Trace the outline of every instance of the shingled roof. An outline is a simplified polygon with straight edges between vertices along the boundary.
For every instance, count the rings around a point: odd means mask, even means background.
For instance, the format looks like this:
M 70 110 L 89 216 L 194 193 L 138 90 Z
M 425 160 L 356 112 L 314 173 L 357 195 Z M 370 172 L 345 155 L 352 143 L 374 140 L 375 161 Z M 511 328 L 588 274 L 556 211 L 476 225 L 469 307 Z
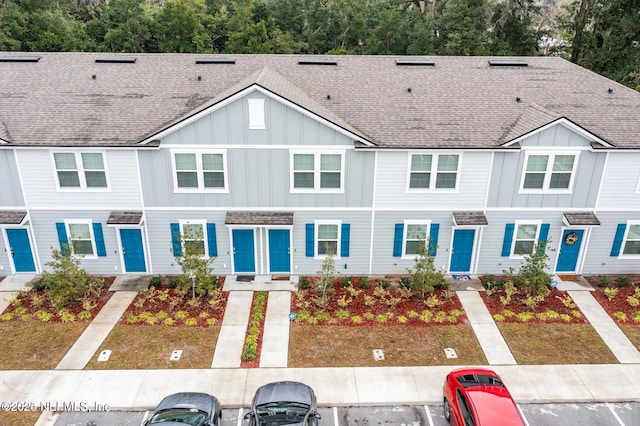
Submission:
M 390 56 L 335 56 L 307 57 L 292 55 L 244 55 L 134 54 L 135 63 L 96 63 L 95 59 L 115 55 L 100 53 L 38 53 L 39 62 L 0 62 L 0 148 L 4 142 L 12 146 L 137 146 L 148 137 L 253 85 L 257 85 L 346 130 L 356 142 L 370 142 L 380 148 L 495 148 L 562 117 L 617 148 L 640 148 L 640 93 L 632 90 L 560 58 L 548 57 L 503 58 L 527 62 L 528 66 L 490 66 L 488 57 L 413 57 L 409 59 L 435 62 L 429 66 L 398 66 L 395 61 L 408 58 Z M 335 61 L 336 65 L 299 65 L 298 60 L 310 58 Z M 236 63 L 197 64 L 196 59 L 234 58 Z M 25 53 L 3 53 L 25 57 Z

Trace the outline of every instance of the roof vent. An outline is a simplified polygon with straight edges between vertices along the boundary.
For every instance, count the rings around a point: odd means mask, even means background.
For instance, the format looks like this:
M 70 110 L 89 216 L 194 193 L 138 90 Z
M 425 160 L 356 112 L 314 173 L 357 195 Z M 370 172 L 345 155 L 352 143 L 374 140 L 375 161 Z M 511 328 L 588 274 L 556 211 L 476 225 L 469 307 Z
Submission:
M 103 57 L 97 58 L 95 59 L 95 63 L 135 63 L 137 58 L 133 57 L 127 57 L 121 56 L 123 57 Z
M 40 58 L 39 56 L 2 56 L 4 57 L 0 57 L 0 62 L 37 62 L 41 59 Z
M 335 60 L 299 60 L 298 63 L 300 65 L 337 65 L 337 61 Z
M 525 61 L 517 60 L 489 60 L 488 62 L 491 67 L 527 67 L 528 65 L 529 64 Z
M 196 64 L 235 64 L 236 60 L 235 58 L 197 58 L 195 61 Z
M 425 60 L 396 60 L 396 65 L 399 66 L 435 66 L 435 61 Z

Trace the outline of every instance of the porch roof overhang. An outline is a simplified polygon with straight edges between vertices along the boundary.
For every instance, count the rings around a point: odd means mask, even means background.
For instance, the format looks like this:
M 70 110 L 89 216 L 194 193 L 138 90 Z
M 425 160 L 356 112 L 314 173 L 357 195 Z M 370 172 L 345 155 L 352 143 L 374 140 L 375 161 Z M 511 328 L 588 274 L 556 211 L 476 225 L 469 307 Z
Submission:
M 139 225 L 142 219 L 143 213 L 142 211 L 111 211 L 109 216 L 107 220 L 107 225 Z
M 234 211 L 232 212 L 227 212 L 225 220 L 225 224 L 230 225 L 293 225 L 293 212 L 280 212 Z
M 0 211 L 0 224 L 9 225 L 18 225 L 22 224 L 27 214 L 27 211 Z
M 469 226 L 488 225 L 488 222 L 484 212 L 478 211 L 480 212 L 453 212 L 453 220 L 455 226 Z
M 565 212 L 563 215 L 563 223 L 568 226 L 597 226 L 602 225 L 594 212 Z

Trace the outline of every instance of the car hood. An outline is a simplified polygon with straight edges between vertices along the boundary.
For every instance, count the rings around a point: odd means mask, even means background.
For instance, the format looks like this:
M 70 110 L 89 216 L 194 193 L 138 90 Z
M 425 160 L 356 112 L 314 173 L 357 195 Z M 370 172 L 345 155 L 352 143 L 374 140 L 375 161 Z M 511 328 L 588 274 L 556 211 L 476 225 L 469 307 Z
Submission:
M 208 394 L 192 392 L 185 392 L 171 395 L 162 400 L 160 404 L 156 408 L 156 412 L 171 408 L 180 407 L 184 408 L 191 407 L 210 413 L 214 411 L 215 401 Z
M 287 381 L 289 382 L 281 382 L 271 383 L 260 388 L 257 391 L 254 398 L 254 406 L 258 406 L 266 403 L 275 402 L 294 402 L 309 405 L 311 409 L 315 409 L 315 396 L 312 390 L 306 385 L 302 383 Z
M 508 393 L 503 387 L 487 386 L 469 388 L 467 393 L 477 413 L 480 425 L 503 426 L 509 426 L 524 425 L 518 409 Z

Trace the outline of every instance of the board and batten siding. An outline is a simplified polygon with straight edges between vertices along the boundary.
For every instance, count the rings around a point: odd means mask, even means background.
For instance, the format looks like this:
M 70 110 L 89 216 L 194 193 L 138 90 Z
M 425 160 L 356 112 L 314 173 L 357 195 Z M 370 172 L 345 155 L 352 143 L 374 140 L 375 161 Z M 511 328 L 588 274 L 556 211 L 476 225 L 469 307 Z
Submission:
M 487 152 L 455 151 L 448 152 L 416 151 L 407 152 L 397 151 L 379 151 L 376 178 L 375 208 L 395 208 L 399 205 L 404 205 L 411 209 L 448 210 L 476 210 L 484 208 L 489 177 L 491 158 L 491 153 Z M 459 160 L 458 187 L 457 191 L 441 190 L 422 191 L 416 190 L 407 191 L 407 180 L 409 176 L 410 158 L 411 153 L 420 154 L 434 154 L 439 153 L 460 155 Z M 431 176 L 432 181 L 436 176 Z
M 16 162 L 16 155 L 14 150 L 0 150 L 0 205 L 4 208 L 12 208 L 24 206 L 25 202 L 20 183 L 20 178 Z
M 602 183 L 601 193 L 598 202 L 597 208 L 607 210 L 640 210 L 640 152 L 611 152 L 609 153 Z
M 129 150 L 104 149 L 99 151 L 105 153 L 105 164 L 107 171 L 108 189 L 72 189 L 58 190 L 56 182 L 56 172 L 51 153 L 60 151 L 67 152 L 97 152 L 92 149 L 83 150 L 78 148 L 70 149 L 29 149 L 17 151 L 19 168 L 23 177 L 23 186 L 26 200 L 31 208 L 65 208 L 127 210 L 141 208 L 142 202 L 140 195 L 138 168 L 135 151 Z

